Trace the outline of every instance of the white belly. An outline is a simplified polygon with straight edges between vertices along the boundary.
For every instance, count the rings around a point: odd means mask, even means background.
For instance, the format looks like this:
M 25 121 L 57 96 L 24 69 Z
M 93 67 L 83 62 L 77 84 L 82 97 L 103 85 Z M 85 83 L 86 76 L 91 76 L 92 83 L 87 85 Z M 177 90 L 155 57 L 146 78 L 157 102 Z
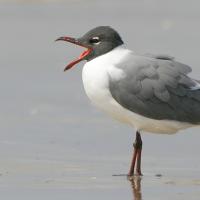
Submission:
M 94 105 L 95 105 L 110 115 L 114 118 L 124 123 L 126 123 L 132 126 L 136 129 L 141 131 L 145 131 L 155 133 L 161 133 L 170 134 L 175 133 L 179 130 L 187 128 L 192 126 L 191 124 L 168 120 L 156 120 L 148 118 L 142 116 L 132 112 L 123 107 L 117 102 L 115 100 L 112 96 L 109 89 L 109 75 L 117 79 L 124 76 L 123 71 L 117 68 L 115 68 L 112 62 L 105 62 L 105 60 L 109 61 L 112 59 L 104 59 L 108 54 L 104 55 L 99 57 L 85 64 L 83 69 L 82 76 L 84 87 L 87 95 Z

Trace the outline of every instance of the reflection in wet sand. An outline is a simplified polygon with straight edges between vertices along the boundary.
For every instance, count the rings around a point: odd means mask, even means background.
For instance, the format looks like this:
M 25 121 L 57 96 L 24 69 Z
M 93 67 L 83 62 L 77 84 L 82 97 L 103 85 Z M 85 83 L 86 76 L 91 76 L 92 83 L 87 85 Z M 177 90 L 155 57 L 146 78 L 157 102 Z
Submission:
M 131 184 L 133 196 L 133 200 L 142 200 L 142 196 L 141 185 L 141 180 L 142 180 L 141 176 L 134 176 L 130 178 L 129 179 Z

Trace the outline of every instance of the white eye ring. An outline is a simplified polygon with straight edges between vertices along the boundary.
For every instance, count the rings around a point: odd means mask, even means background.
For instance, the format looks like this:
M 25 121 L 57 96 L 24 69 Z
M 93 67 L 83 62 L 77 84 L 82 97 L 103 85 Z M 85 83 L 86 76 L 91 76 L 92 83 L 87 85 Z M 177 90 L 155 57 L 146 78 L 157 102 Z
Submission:
M 94 37 L 90 39 L 90 43 L 97 45 L 100 43 L 100 38 L 98 37 Z

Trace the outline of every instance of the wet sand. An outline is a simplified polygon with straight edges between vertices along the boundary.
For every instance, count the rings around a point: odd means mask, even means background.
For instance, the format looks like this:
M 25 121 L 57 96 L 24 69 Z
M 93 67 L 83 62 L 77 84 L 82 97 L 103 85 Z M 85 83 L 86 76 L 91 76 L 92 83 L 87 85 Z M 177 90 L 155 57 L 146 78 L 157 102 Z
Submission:
M 128 171 L 132 150 L 132 144 L 134 137 L 134 130 L 110 119 L 91 105 L 84 92 L 81 80 L 81 70 L 83 63 L 67 73 L 63 73 L 64 66 L 78 55 L 83 50 L 70 44 L 60 43 L 54 43 L 55 39 L 63 35 L 79 36 L 90 28 L 100 25 L 110 25 L 118 30 L 129 47 L 140 53 L 162 53 L 174 56 L 180 61 L 188 64 L 193 67 L 192 77 L 200 79 L 199 54 L 200 29 L 199 24 L 199 1 L 173 1 L 163 2 L 154 0 L 142 1 L 110 1 L 75 1 L 44 1 L 40 3 L 36 1 L 27 2 L 21 1 L 0 1 L 0 22 L 1 26 L 0 49 L 1 54 L 0 65 L 0 89 L 1 93 L 0 118 L 0 191 L 2 199 L 60 199 L 114 199 L 177 200 L 198 200 L 200 195 L 200 162 L 199 153 L 200 129 L 196 128 L 185 130 L 175 135 L 155 135 L 146 133 L 142 135 L 144 144 L 143 157 L 143 178 L 136 177 L 131 183 L 125 176 L 111 176 L 115 174 L 124 174 Z
M 72 160 L 67 157 L 65 161 L 48 160 L 40 159 L 35 159 L 31 160 L 27 159 L 22 160 L 18 159 L 6 160 L 1 160 L 1 166 L 0 189 L 3 199 L 75 199 L 133 199 L 137 200 L 146 199 L 161 199 L 165 200 L 170 199 L 193 199 L 198 200 L 200 193 L 200 185 L 199 170 L 190 168 L 191 169 L 182 168 L 177 164 L 177 168 L 164 168 L 153 171 L 148 164 L 149 169 L 145 167 L 145 172 L 143 177 L 134 177 L 131 181 L 127 180 L 126 176 L 112 176 L 113 171 L 117 172 L 121 172 L 127 163 L 121 160 L 115 160 L 103 158 L 96 160 L 92 158 L 88 159 L 84 157 L 82 162 L 80 162 L 80 156 L 73 160 Z M 144 160 L 146 164 L 149 161 L 148 158 Z M 154 174 L 158 171 L 163 174 Z

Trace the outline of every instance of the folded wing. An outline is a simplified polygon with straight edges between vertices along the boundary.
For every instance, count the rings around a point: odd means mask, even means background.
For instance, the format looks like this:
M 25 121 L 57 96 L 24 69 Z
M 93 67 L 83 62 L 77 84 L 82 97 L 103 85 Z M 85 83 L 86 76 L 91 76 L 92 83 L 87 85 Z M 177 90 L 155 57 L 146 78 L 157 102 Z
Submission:
M 191 72 L 191 68 L 184 64 L 175 61 L 173 57 L 162 55 L 156 55 L 158 56 L 151 55 L 141 56 L 131 55 L 126 62 L 122 62 L 117 66 L 127 75 L 120 80 L 112 79 L 112 74 L 110 77 L 110 83 L 109 85 L 112 96 L 117 102 L 127 109 L 138 114 L 154 119 L 163 120 L 163 119 L 174 120 L 196 124 L 200 123 L 200 84 L 186 75 Z

